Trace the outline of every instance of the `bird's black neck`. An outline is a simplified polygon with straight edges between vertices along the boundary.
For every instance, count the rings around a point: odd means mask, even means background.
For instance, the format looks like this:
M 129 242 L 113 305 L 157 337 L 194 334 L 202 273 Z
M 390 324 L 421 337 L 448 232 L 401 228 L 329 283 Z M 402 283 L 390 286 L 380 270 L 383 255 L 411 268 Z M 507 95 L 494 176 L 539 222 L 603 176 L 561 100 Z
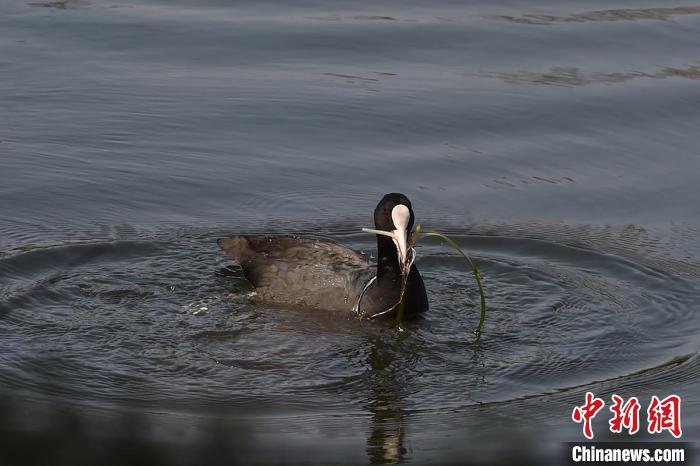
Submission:
M 386 279 L 394 280 L 401 277 L 401 271 L 397 249 L 392 239 L 385 236 L 377 235 L 377 248 L 378 252 L 377 263 L 377 278 L 380 282 Z

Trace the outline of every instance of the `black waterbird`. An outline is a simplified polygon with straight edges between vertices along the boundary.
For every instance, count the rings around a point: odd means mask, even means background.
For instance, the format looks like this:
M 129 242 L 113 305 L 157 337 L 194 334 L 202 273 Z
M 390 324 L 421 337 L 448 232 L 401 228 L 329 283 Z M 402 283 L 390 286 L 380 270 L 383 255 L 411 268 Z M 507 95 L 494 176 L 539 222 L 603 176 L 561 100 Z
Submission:
M 240 264 L 246 277 L 255 287 L 255 299 L 274 305 L 354 313 L 363 318 L 371 318 L 394 315 L 401 300 L 402 280 L 406 279 L 404 295 L 406 315 L 419 313 L 428 310 L 428 301 L 422 277 L 413 261 L 415 253 L 408 243 L 414 223 L 414 214 L 409 200 L 404 194 L 391 193 L 384 196 L 374 211 L 375 230 L 364 230 L 377 234 L 377 263 L 373 264 L 366 255 L 331 241 L 283 236 L 238 235 L 218 240 L 219 246 Z

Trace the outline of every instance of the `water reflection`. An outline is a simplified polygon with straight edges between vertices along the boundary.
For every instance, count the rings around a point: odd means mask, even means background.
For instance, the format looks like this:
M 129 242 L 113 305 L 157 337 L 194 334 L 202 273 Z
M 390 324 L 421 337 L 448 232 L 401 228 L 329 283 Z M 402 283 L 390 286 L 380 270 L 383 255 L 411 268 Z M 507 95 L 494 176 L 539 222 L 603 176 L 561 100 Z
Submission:
M 421 339 L 419 328 L 428 324 L 423 321 L 408 323 L 408 330 L 399 331 L 394 329 L 388 330 L 369 340 L 370 348 L 367 358 L 370 369 L 368 388 L 369 401 L 366 407 L 371 414 L 371 423 L 366 446 L 369 464 L 398 464 L 412 459 L 411 439 L 408 435 L 411 409 L 411 397 L 416 391 L 414 387 L 419 383 L 426 363 L 420 357 L 430 353 L 426 343 Z M 466 343 L 473 349 L 470 360 L 473 368 L 479 368 L 484 365 L 481 341 L 477 338 L 471 343 Z M 478 403 L 470 399 L 465 386 L 462 403 Z M 483 383 L 484 379 L 482 371 L 474 370 L 474 377 Z
M 65 10 L 68 9 L 73 9 L 90 6 L 91 2 L 87 0 L 61 0 L 59 1 L 37 2 L 28 3 L 29 6 L 48 8 Z
M 401 462 L 407 458 L 407 450 L 404 444 L 404 416 L 403 412 L 400 408 L 393 406 L 392 400 L 388 399 L 377 399 L 377 408 L 373 414 L 372 419 L 372 429 L 367 444 L 368 457 L 371 464 L 395 464 Z M 380 407 L 384 403 L 388 404 L 384 407 Z
M 408 451 L 405 445 L 405 418 L 403 405 L 406 389 L 403 379 L 399 375 L 412 372 L 412 367 L 402 367 L 402 361 L 397 361 L 396 349 L 381 338 L 376 338 L 370 341 L 371 347 L 368 357 L 368 361 L 372 371 L 370 378 L 370 402 L 368 408 L 372 414 L 371 427 L 367 441 L 367 454 L 371 464 L 395 464 L 403 461 L 408 458 Z M 405 335 L 397 334 L 399 338 L 404 339 Z M 409 357 L 408 362 L 416 359 Z M 409 346 L 409 352 L 414 350 Z
M 637 78 L 660 79 L 674 77 L 689 79 L 700 79 L 700 66 L 694 65 L 683 68 L 665 67 L 654 73 L 638 71 L 604 73 L 600 72 L 589 72 L 576 67 L 553 67 L 544 72 L 537 72 L 520 70 L 503 72 L 497 71 L 487 71 L 469 74 L 466 76 L 498 79 L 510 83 L 522 83 L 542 85 L 567 86 L 580 86 L 603 83 L 618 83 L 627 81 Z
M 494 18 L 523 24 L 538 25 L 547 25 L 559 23 L 563 23 L 599 21 L 627 21 L 650 20 L 671 21 L 673 16 L 680 15 L 691 15 L 700 13 L 700 6 L 686 6 L 682 7 L 658 8 L 600 10 L 572 14 L 563 16 L 549 15 L 535 15 L 527 14 L 518 16 L 502 15 L 492 17 Z
M 319 16 L 309 17 L 309 19 L 321 21 L 341 22 L 346 21 L 396 21 L 397 19 L 393 17 L 389 16 L 371 15 L 351 15 L 347 16 L 335 15 L 328 15 L 326 16 Z

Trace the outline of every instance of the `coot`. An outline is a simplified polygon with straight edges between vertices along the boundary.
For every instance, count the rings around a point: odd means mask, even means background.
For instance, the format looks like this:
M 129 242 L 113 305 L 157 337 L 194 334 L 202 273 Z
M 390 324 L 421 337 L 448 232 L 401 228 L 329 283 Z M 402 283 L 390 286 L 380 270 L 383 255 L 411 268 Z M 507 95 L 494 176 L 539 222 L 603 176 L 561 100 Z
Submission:
M 219 246 L 241 265 L 246 278 L 256 289 L 255 299 L 272 305 L 284 307 L 299 307 L 353 313 L 362 318 L 372 318 L 395 315 L 401 298 L 402 282 L 405 278 L 405 315 L 423 312 L 428 309 L 428 301 L 423 281 L 416 265 L 412 264 L 414 252 L 407 242 L 414 224 L 414 213 L 407 196 L 397 193 L 391 193 L 384 196 L 375 208 L 374 221 L 377 234 L 377 261 L 374 265 L 366 255 L 331 241 L 284 236 L 238 235 L 218 240 Z

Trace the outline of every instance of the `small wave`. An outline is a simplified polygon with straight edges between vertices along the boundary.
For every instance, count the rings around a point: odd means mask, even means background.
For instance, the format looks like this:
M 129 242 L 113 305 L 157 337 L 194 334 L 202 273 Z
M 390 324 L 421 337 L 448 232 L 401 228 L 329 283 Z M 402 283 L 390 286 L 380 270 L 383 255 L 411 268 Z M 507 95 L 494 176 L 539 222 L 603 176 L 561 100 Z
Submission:
M 647 20 L 670 21 L 675 16 L 679 16 L 700 14 L 700 6 L 684 6 L 682 7 L 654 8 L 630 9 L 621 9 L 599 10 L 560 16 L 556 15 L 544 15 L 540 14 L 536 15 L 528 14 L 517 16 L 503 15 L 490 18 L 503 20 L 516 23 L 532 25 L 550 25 L 560 23 L 577 23 L 611 21 L 634 21 Z

